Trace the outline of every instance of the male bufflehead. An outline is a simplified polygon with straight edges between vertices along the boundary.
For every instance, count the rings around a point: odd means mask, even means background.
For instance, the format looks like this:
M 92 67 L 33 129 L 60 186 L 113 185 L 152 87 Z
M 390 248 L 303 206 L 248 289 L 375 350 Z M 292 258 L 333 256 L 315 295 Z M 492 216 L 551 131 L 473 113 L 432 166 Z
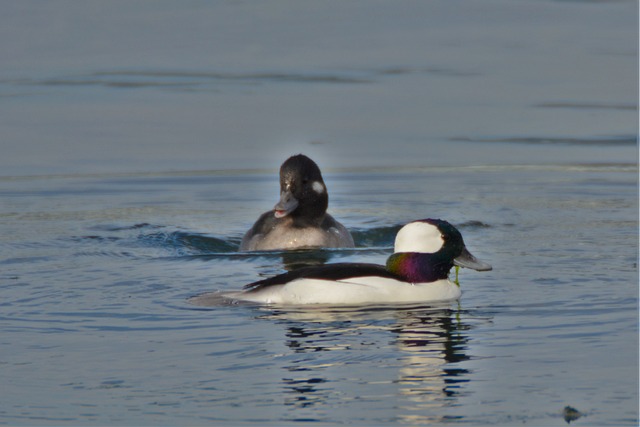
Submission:
M 346 304 L 350 305 L 384 303 L 419 303 L 457 300 L 461 295 L 460 286 L 448 279 L 449 271 L 454 265 L 487 272 L 492 269 L 491 265 L 478 260 L 467 250 L 460 232 L 445 220 L 425 219 L 412 222 L 400 229 L 396 237 L 394 252 L 387 260 L 386 266 L 361 263 L 339 263 L 299 269 L 246 285 L 243 291 L 227 293 L 225 297 L 247 301 L 274 304 Z
M 291 157 L 284 162 L 280 169 L 280 199 L 273 210 L 263 213 L 250 230 L 244 235 L 239 250 L 244 251 L 290 249 L 314 247 L 347 248 L 355 247 L 352 237 L 345 227 L 326 212 L 328 205 L 328 193 L 319 168 L 315 162 L 306 156 L 300 154 Z

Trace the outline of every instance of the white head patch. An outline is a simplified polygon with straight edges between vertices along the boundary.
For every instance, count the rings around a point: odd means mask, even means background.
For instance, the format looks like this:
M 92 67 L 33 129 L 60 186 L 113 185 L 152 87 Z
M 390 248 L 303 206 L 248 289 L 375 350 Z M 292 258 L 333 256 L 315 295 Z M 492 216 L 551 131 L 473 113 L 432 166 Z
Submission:
M 431 224 L 423 222 L 413 222 L 404 226 L 398 233 L 395 240 L 394 252 L 411 252 L 434 253 L 441 249 L 444 243 L 440 230 L 435 226 Z
M 319 194 L 322 194 L 325 190 L 324 185 L 319 181 L 314 181 L 312 184 L 312 186 L 313 190 Z

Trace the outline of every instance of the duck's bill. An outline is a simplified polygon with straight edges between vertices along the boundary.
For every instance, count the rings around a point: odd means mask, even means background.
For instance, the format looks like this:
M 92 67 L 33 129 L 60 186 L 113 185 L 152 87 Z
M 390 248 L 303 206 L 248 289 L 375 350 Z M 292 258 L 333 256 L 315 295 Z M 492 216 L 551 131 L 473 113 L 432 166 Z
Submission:
M 475 257 L 465 248 L 464 248 L 462 253 L 454 259 L 454 265 L 461 267 L 473 269 L 479 271 L 488 271 L 492 270 L 492 266 L 489 264 L 479 260 Z
M 288 215 L 295 210 L 299 206 L 299 202 L 293 195 L 290 191 L 285 191 L 281 193 L 279 202 L 275 205 L 274 210 L 274 214 L 276 218 L 282 218 Z

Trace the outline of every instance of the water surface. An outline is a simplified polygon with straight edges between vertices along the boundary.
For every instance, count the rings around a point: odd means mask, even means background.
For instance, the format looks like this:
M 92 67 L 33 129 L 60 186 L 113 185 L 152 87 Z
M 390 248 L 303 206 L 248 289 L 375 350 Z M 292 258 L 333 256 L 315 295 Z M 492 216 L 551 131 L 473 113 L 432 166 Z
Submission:
M 29 0 L 4 4 L 0 20 L 0 152 L 0 364 L 4 389 L 0 425 L 337 425 L 555 425 L 638 425 L 638 300 L 637 1 L 541 1 L 325 2 L 311 4 L 280 0 L 257 3 L 223 2 L 38 2 Z M 400 225 L 424 217 L 444 218 L 459 227 L 471 252 L 495 266 L 491 273 L 460 270 L 461 302 L 439 305 L 291 308 L 222 303 L 214 298 L 194 305 L 192 297 L 239 289 L 246 283 L 310 263 L 351 262 L 385 263 Z M 240 238 L 262 211 L 272 208 L 278 197 L 277 168 L 286 157 L 303 151 L 319 163 L 330 193 L 330 212 L 354 233 L 356 249 L 238 254 Z
M 632 425 L 637 415 L 637 167 L 623 164 L 601 166 L 453 169 L 328 173 L 326 181 L 332 196 L 332 213 L 354 231 L 358 248 L 350 250 L 305 251 L 295 254 L 271 253 L 237 254 L 240 236 L 257 214 L 253 206 L 273 203 L 277 183 L 261 174 L 244 173 L 125 176 L 22 178 L 3 179 L 3 193 L 2 234 L 3 343 L 2 364 L 13 393 L 6 397 L 1 416 L 6 424 L 188 424 L 248 422 L 261 424 L 312 421 L 366 425 L 392 423 L 419 424 L 425 422 L 558 425 L 562 409 L 569 404 L 587 415 L 576 421 L 585 425 Z M 492 273 L 461 270 L 462 299 L 459 305 L 294 309 L 238 304 L 192 305 L 188 298 L 210 292 L 235 290 L 261 276 L 275 274 L 302 263 L 352 261 L 383 263 L 390 252 L 398 225 L 425 216 L 446 217 L 460 228 L 471 251 L 495 265 Z M 245 188 L 245 197 L 235 198 L 237 188 Z

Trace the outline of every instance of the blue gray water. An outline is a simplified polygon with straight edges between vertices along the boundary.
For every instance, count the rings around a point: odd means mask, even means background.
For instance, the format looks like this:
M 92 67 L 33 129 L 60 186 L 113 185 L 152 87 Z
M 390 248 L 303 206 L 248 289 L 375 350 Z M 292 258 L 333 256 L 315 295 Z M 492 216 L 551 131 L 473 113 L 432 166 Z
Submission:
M 638 291 L 637 2 L 627 1 L 348 2 L 299 3 L 285 0 L 262 2 L 26 2 L 5 3 L 0 19 L 0 151 L 0 370 L 3 386 L 0 425 L 424 425 L 566 425 L 564 407 L 579 410 L 571 425 L 638 425 Z M 426 216 L 446 219 L 459 227 L 471 252 L 494 266 L 493 272 L 459 271 L 463 298 L 454 304 L 303 309 L 220 303 L 216 291 L 237 290 L 250 281 L 313 262 L 385 262 L 400 224 Z M 330 195 L 330 212 L 354 233 L 356 249 L 242 254 L 236 251 L 243 233 L 278 197 L 277 168 L 286 157 L 301 151 L 316 160 L 323 170 Z

